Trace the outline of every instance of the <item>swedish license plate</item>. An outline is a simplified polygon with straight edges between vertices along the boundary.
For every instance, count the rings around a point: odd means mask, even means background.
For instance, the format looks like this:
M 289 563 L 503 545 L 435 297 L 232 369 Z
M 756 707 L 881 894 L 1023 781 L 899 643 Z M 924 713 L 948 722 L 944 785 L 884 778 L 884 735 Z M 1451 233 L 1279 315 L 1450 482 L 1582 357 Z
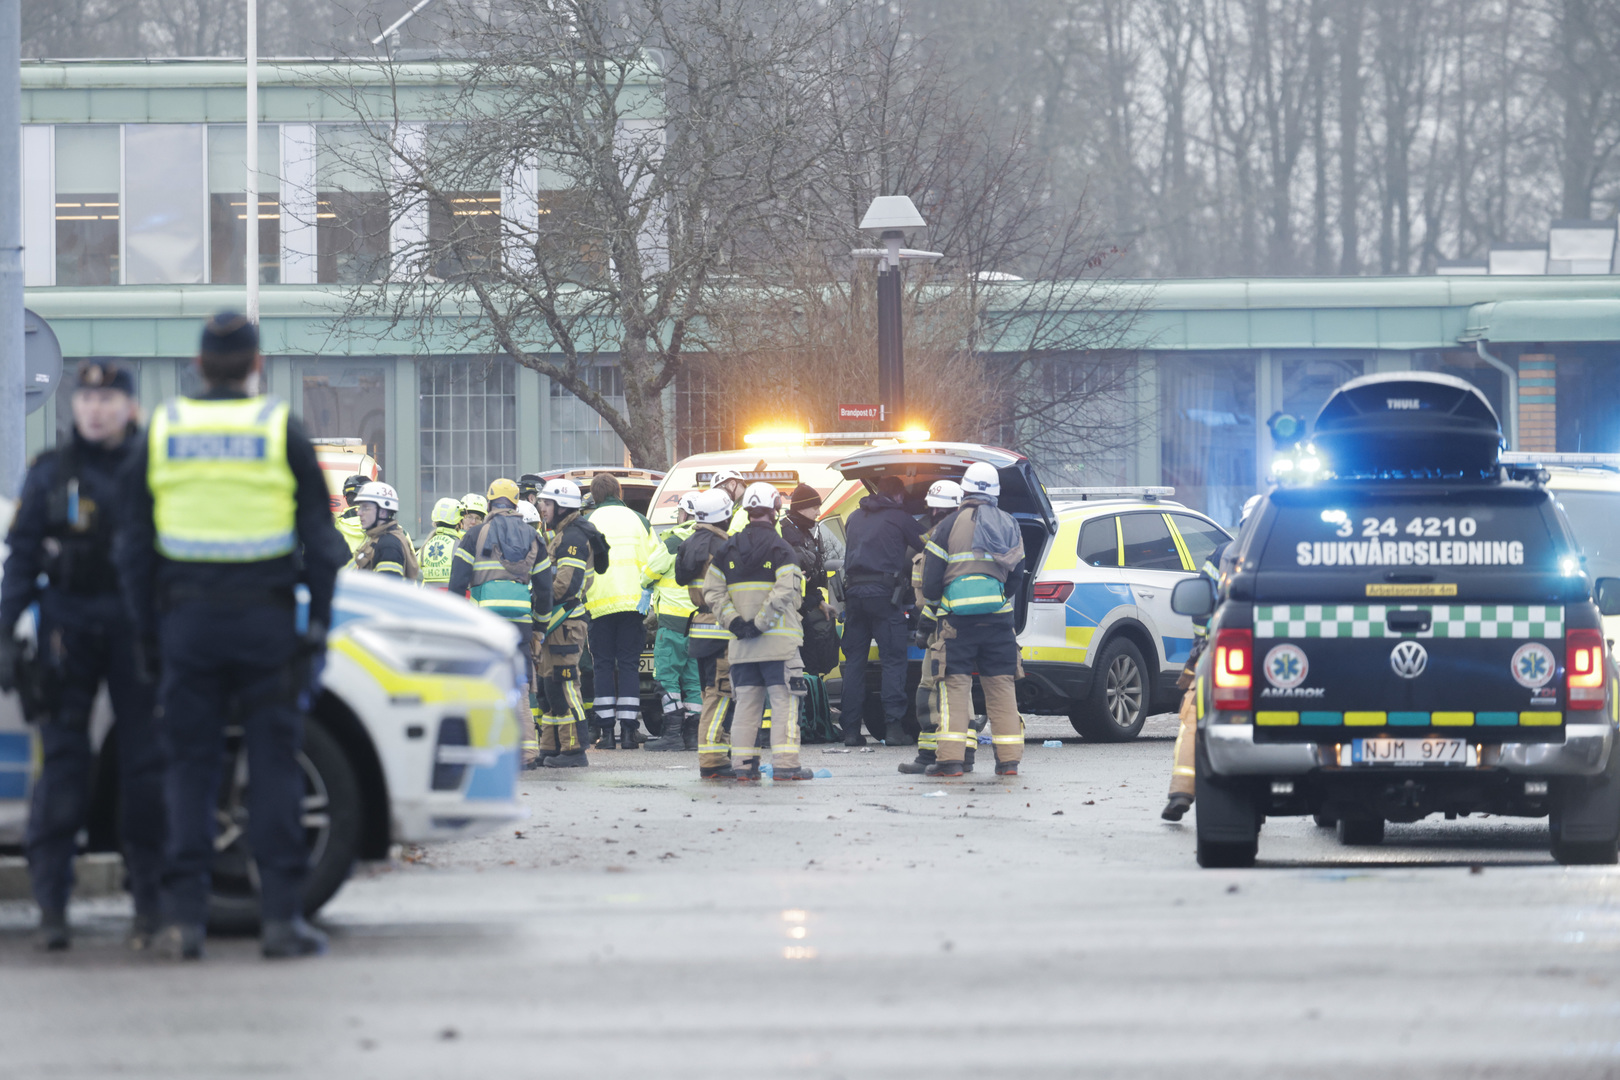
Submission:
M 655 666 L 653 656 L 643 655 L 639 661 L 639 673 L 651 675 L 655 673 Z
M 1391 766 L 1452 765 L 1477 766 L 1478 760 L 1476 746 L 1463 739 L 1436 738 L 1379 738 L 1353 740 L 1347 744 L 1341 744 L 1339 765 L 1344 766 Z

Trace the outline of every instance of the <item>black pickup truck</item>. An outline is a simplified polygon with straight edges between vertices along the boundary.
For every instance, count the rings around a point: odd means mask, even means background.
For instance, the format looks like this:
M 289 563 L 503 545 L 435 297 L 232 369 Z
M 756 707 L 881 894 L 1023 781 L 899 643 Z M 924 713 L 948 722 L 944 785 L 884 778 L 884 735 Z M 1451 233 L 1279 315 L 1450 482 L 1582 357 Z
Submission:
M 1380 843 L 1386 821 L 1412 822 L 1434 813 L 1549 816 L 1552 855 L 1561 863 L 1614 863 L 1620 834 L 1620 752 L 1616 752 L 1617 688 L 1594 595 L 1620 600 L 1620 581 L 1587 577 L 1577 542 L 1540 469 L 1502 466 L 1497 418 L 1478 390 L 1450 376 L 1402 373 L 1363 377 L 1342 386 L 1323 407 L 1311 438 L 1322 480 L 1271 489 L 1229 549 L 1219 587 L 1199 578 L 1179 585 L 1172 606 L 1186 615 L 1213 613 L 1210 644 L 1197 667 L 1197 854 L 1201 866 L 1248 866 L 1256 857 L 1260 827 L 1269 815 L 1313 815 L 1348 844 Z

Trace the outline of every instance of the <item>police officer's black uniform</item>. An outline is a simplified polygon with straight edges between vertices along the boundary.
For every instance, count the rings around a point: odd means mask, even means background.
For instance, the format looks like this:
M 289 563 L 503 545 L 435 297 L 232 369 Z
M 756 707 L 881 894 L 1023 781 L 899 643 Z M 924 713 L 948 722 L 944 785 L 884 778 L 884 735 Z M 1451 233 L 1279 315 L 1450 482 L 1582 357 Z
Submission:
M 166 756 L 165 788 L 169 829 L 163 885 L 165 929 L 158 942 L 161 952 L 189 958 L 201 955 L 227 719 L 241 722 L 251 777 L 248 831 L 259 876 L 264 953 L 269 956 L 302 955 L 324 949 L 324 938 L 303 923 L 301 912 L 307 856 L 301 819 L 305 783 L 296 758 L 302 741 L 302 661 L 323 657 L 337 571 L 349 556 L 330 515 L 327 488 L 314 450 L 300 422 L 286 419 L 286 461 L 293 478 L 295 546 L 290 554 L 247 561 L 183 561 L 158 553 L 147 441 L 131 457 L 128 473 L 129 511 L 120 524 L 117 553 L 122 582 L 140 632 L 161 653 L 160 731 Z M 255 327 L 240 316 L 227 312 L 212 319 L 203 333 L 202 353 L 226 356 L 258 353 Z M 297 632 L 294 587 L 301 582 L 309 588 L 308 633 Z M 239 384 L 216 384 L 199 397 L 205 402 L 247 399 Z M 217 513 L 232 514 L 232 490 L 221 484 Z
M 31 702 L 29 719 L 39 723 L 43 765 L 33 790 L 25 845 L 34 896 L 41 910 L 41 944 L 54 950 L 68 946 L 66 908 L 73 885 L 77 834 L 86 826 L 92 797 L 93 761 L 89 715 L 99 686 L 106 682 L 117 723 L 104 746 L 116 760 L 120 829 L 128 881 L 137 913 L 130 944 L 143 948 L 157 928 L 163 835 L 162 760 L 152 728 L 154 687 L 137 676 L 133 629 L 120 599 L 112 558 L 112 523 L 120 503 L 119 474 L 139 437 L 132 423 L 116 447 L 90 443 L 75 428 L 66 445 L 41 455 L 29 470 L 7 540 L 9 548 L 0 595 L 0 638 L 8 655 L 0 681 L 11 684 L 15 676 L 12 631 L 25 608 L 38 601 L 38 684 L 44 699 Z M 80 366 L 76 387 L 136 394 L 133 376 L 123 368 L 91 362 Z
M 890 745 L 911 742 L 900 725 L 908 706 L 905 684 L 910 635 L 903 609 L 910 600 L 910 578 L 912 554 L 923 549 L 923 529 L 903 507 L 903 487 L 896 481 L 894 485 L 879 484 L 879 493 L 863 498 L 846 523 L 845 602 L 841 640 L 843 685 L 842 711 L 846 745 L 860 745 L 869 647 L 875 639 L 882 671 L 881 694 L 885 719 L 884 741 Z M 898 487 L 898 491 L 884 492 L 885 487 Z

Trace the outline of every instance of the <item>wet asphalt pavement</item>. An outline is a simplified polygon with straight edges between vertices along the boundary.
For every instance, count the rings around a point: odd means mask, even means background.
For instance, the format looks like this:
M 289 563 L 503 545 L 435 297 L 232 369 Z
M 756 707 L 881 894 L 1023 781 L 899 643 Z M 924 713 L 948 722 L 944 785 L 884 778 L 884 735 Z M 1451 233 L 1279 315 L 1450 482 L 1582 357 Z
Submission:
M 1382 847 L 1346 849 L 1307 819 L 1271 819 L 1255 870 L 1203 871 L 1193 863 L 1193 820 L 1160 822 L 1175 718 L 1163 715 L 1134 744 L 1082 744 L 1062 719 L 1033 718 L 1023 776 L 931 782 L 894 771 L 911 750 L 806 747 L 804 763 L 834 775 L 808 783 L 719 788 L 699 782 L 693 755 L 593 751 L 590 771 L 531 775 L 522 784 L 532 818 L 516 828 L 363 868 L 322 914 L 334 951 L 321 961 L 264 963 L 249 939 L 214 941 L 202 965 L 164 966 L 120 950 L 128 903 L 106 899 L 74 905 L 78 939 L 70 954 L 44 957 L 29 948 L 30 907 L 0 903 L 0 1077 L 663 1077 L 1476 1076 L 1620 1076 L 1620 870 L 1557 867 L 1546 854 L 1545 822 L 1489 817 L 1390 826 Z

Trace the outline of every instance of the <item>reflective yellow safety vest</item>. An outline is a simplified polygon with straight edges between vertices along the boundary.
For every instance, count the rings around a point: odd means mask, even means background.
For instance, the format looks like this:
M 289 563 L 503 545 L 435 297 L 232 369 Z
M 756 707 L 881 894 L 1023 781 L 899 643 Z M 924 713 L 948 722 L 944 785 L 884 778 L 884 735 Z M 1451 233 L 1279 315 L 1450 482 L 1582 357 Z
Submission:
M 463 536 L 457 529 L 438 526 L 420 549 L 418 558 L 423 586 L 447 590 L 456 548 Z
M 696 611 L 687 587 L 677 584 L 675 565 L 679 545 L 692 535 L 696 526 L 696 522 L 687 522 L 676 526 L 659 537 L 643 575 L 643 585 L 654 588 L 657 614 L 683 620 Z
M 287 460 L 288 404 L 273 397 L 217 400 L 173 399 L 159 410 L 150 425 L 147 481 L 153 497 L 157 550 L 168 559 L 189 562 L 253 562 L 289 555 L 297 545 L 295 514 L 296 481 Z
M 593 618 L 616 613 L 636 611 L 640 600 L 642 574 L 654 552 L 656 541 L 653 531 L 645 518 L 621 502 L 609 501 L 592 510 L 584 517 L 607 538 L 610 558 L 608 569 L 597 574 L 585 598 L 587 610 Z

